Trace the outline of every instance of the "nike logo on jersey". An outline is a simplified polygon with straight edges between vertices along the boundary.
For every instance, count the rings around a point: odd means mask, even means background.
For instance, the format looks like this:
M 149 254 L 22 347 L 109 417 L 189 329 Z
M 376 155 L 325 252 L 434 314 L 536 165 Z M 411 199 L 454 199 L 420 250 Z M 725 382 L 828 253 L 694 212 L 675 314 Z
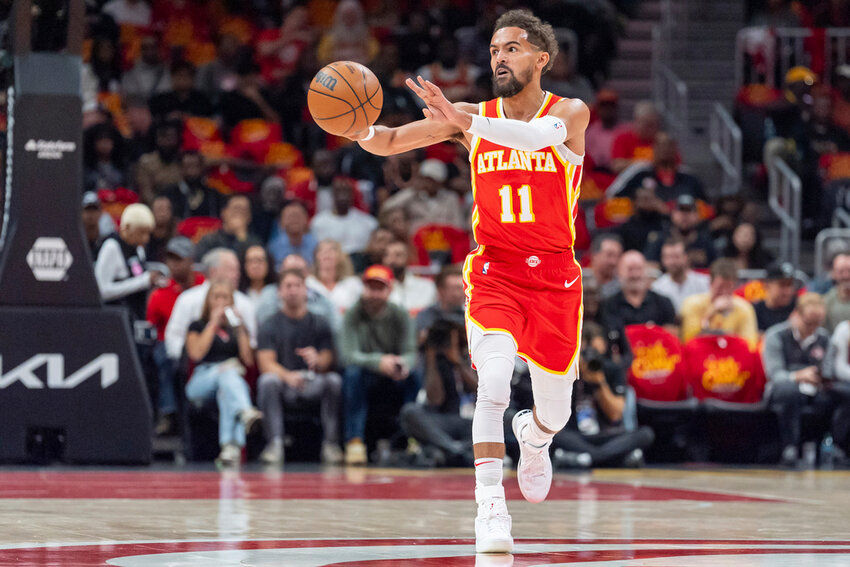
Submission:
M 576 276 L 576 278 L 571 281 L 565 281 L 564 286 L 566 287 L 564 288 L 569 288 L 575 283 L 579 280 L 580 276 Z

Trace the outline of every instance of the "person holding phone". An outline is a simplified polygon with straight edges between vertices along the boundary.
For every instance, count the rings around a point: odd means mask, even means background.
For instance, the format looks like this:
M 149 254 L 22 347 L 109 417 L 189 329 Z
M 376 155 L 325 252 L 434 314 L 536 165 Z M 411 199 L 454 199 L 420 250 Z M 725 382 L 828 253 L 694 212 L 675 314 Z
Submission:
M 186 398 L 195 403 L 202 403 L 216 398 L 219 408 L 219 442 L 222 450 L 216 462 L 223 465 L 237 465 L 241 460 L 241 453 L 246 441 L 246 434 L 263 415 L 251 404 L 249 387 L 244 379 L 245 368 L 253 365 L 254 361 L 249 335 L 241 315 L 234 307 L 234 289 L 229 281 L 217 280 L 211 283 L 204 302 L 200 319 L 190 324 L 186 340 L 186 352 L 196 367 L 186 387 Z

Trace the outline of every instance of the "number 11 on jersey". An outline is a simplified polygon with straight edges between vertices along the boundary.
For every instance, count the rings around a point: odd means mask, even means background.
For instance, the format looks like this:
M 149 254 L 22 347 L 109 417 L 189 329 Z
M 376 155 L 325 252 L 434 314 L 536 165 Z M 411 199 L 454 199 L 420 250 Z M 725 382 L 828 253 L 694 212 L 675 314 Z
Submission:
M 513 188 L 509 185 L 505 185 L 500 188 L 499 193 L 501 200 L 501 215 L 500 219 L 502 223 L 516 223 L 517 219 L 513 209 Z M 530 185 L 522 185 L 517 191 L 520 201 L 520 207 L 519 222 L 523 223 L 534 222 L 535 218 L 532 209 L 532 202 Z

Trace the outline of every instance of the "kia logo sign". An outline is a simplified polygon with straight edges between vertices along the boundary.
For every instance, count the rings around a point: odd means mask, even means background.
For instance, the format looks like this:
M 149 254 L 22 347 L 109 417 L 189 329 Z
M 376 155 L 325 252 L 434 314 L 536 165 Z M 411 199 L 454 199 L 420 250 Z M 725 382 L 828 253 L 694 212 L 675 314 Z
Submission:
M 63 239 L 58 237 L 39 237 L 35 241 L 26 258 L 36 280 L 41 281 L 55 282 L 63 280 L 73 262 L 73 257 Z
M 46 388 L 51 389 L 73 389 L 89 378 L 100 374 L 101 389 L 105 389 L 117 382 L 118 378 L 119 356 L 114 353 L 104 353 L 92 360 L 70 375 L 65 375 L 65 359 L 62 354 L 51 353 L 49 354 L 37 354 L 4 374 L 3 369 L 3 358 L 0 354 L 0 390 L 4 389 L 17 382 L 22 383 L 27 389 L 45 389 L 45 383 L 36 374 L 42 368 L 46 368 Z

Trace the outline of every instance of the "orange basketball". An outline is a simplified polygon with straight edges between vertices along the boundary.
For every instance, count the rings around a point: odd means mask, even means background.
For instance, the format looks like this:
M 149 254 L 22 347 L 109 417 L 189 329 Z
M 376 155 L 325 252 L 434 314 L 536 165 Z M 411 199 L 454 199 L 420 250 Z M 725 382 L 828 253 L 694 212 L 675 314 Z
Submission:
M 307 99 L 309 111 L 316 122 L 322 129 L 331 134 L 343 136 L 352 134 L 365 129 L 374 124 L 381 112 L 383 99 L 382 88 L 376 76 L 366 67 L 358 63 L 349 61 L 338 61 L 326 65 L 315 75 L 310 84 Z

